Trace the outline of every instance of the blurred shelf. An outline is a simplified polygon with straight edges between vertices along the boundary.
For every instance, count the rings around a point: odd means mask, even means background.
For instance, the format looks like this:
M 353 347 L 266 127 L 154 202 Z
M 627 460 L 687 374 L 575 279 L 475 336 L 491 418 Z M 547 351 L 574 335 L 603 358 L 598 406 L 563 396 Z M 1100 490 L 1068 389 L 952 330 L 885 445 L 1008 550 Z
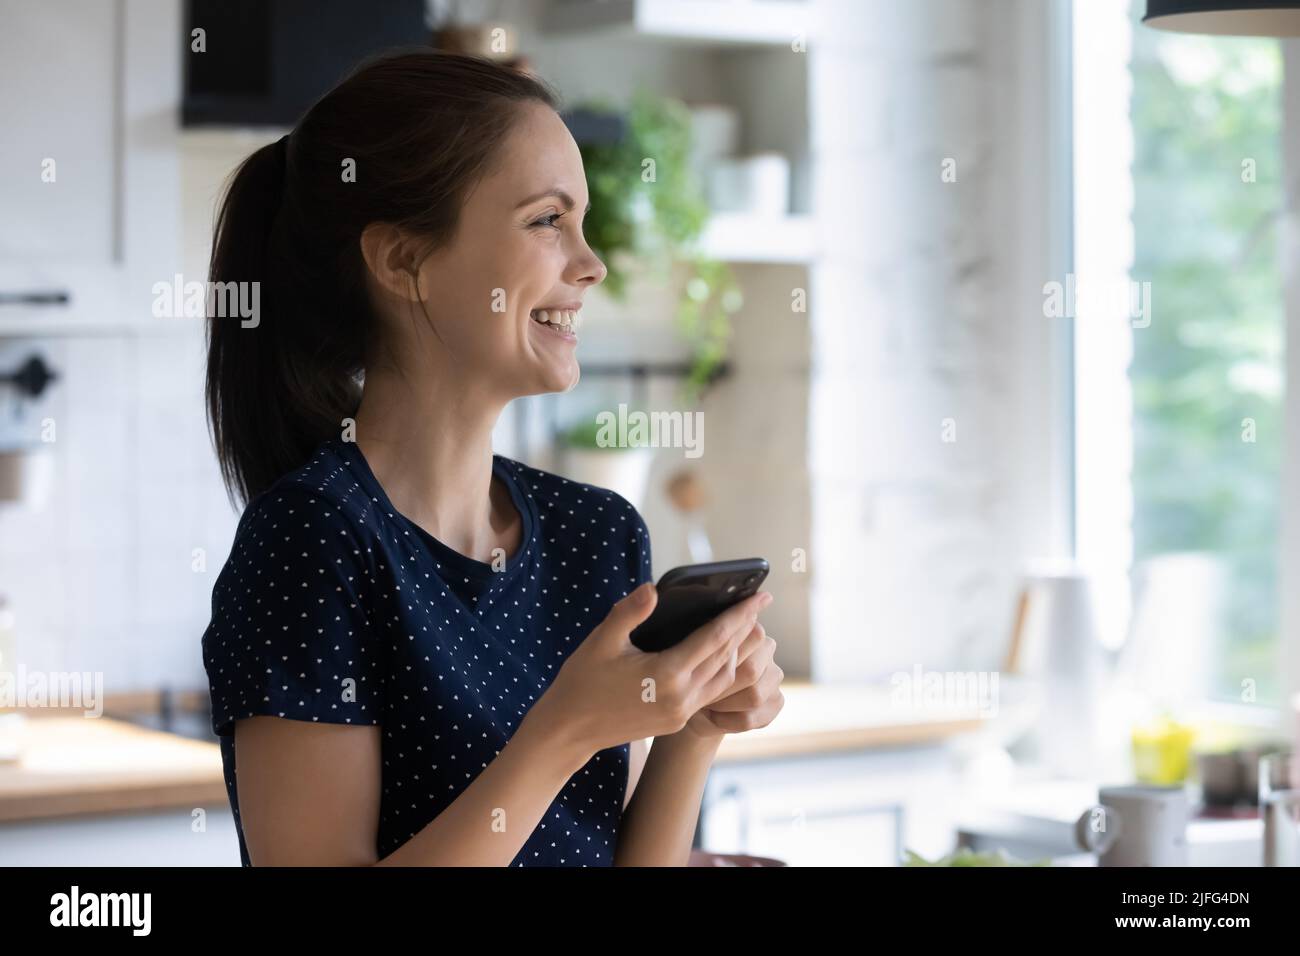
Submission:
M 160 319 L 115 321 L 95 319 L 62 318 L 51 315 L 37 315 L 28 317 L 0 318 L 0 340 L 16 339 L 120 337 L 130 335 L 160 335 L 198 333 L 202 328 L 202 320 L 198 318 Z
M 815 233 L 813 219 L 808 215 L 792 215 L 776 218 L 736 214 L 716 214 L 710 220 L 700 240 L 700 250 L 722 261 L 736 263 L 808 263 L 814 259 L 816 252 Z
M 71 336 L 78 337 L 119 336 L 129 332 L 128 323 L 112 323 L 97 321 L 58 318 L 50 316 L 36 316 L 28 318 L 0 319 L 0 340 L 8 338 L 47 338 Z
M 797 36 L 809 37 L 814 16 L 809 3 L 798 0 L 551 0 L 544 22 L 545 31 L 552 34 L 571 34 L 579 32 L 597 32 L 608 35 L 649 38 L 696 44 L 752 46 L 789 46 Z
M 598 377 L 625 377 L 635 379 L 641 379 L 649 377 L 684 378 L 690 375 L 692 367 L 690 362 L 657 362 L 651 361 L 603 362 L 585 362 L 582 366 L 582 375 Z M 722 360 L 714 369 L 713 380 L 724 378 L 732 372 L 731 363 Z

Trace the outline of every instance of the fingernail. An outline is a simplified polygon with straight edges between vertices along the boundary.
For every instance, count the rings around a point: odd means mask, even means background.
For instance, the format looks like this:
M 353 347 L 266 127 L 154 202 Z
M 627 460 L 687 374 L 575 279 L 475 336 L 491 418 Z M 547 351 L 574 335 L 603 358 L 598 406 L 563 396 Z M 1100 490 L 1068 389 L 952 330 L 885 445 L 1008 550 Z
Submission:
M 768 606 L 774 599 L 772 592 L 762 592 L 760 603 L 760 609 Z
M 648 582 L 639 587 L 634 596 L 634 603 L 638 606 L 644 606 L 650 601 L 650 586 Z

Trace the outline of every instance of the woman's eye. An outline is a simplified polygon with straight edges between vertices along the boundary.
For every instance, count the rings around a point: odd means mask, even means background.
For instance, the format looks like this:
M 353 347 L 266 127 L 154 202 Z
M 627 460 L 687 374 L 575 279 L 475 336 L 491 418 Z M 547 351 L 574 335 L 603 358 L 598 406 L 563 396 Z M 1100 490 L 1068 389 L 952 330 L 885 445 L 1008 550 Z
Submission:
M 534 226 L 538 226 L 554 228 L 558 228 L 554 223 L 564 214 L 549 214 L 531 224 Z

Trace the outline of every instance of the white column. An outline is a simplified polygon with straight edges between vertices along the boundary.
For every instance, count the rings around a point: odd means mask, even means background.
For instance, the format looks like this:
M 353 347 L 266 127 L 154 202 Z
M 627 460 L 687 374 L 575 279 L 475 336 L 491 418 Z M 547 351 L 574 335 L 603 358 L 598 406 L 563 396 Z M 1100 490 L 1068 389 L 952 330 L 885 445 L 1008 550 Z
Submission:
M 1054 179 L 1051 150 L 1053 37 L 1049 4 L 993 0 L 817 0 L 822 33 L 810 52 L 810 89 L 815 209 L 822 257 L 812 269 L 813 372 L 810 405 L 810 470 L 813 487 L 813 678 L 828 681 L 880 678 L 914 666 L 994 669 L 1000 665 L 1011 628 L 1015 592 L 1024 561 L 1062 548 L 1058 490 L 1046 485 L 1063 477 L 1054 437 L 1067 423 L 1059 415 L 1056 325 L 1043 316 L 1041 289 L 1057 256 L 1049 237 L 1061 181 Z

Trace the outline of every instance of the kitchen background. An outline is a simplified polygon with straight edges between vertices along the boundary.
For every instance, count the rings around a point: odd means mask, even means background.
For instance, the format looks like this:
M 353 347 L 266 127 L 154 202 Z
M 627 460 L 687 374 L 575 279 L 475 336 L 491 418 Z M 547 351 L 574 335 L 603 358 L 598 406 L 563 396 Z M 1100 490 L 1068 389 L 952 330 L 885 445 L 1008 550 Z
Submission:
M 497 2 L 240 0 L 0 0 L 0 688 L 99 674 L 105 715 L 0 697 L 0 861 L 29 863 L 239 863 L 208 716 L 199 640 L 237 519 L 220 482 L 202 411 L 202 317 L 159 309 L 160 289 L 205 279 L 214 205 L 224 178 L 251 150 L 280 136 L 307 103 L 366 52 L 428 42 L 509 60 L 557 86 L 586 160 L 596 218 L 635 222 L 636 246 L 601 251 L 626 279 L 589 297 L 578 390 L 515 403 L 498 428 L 499 452 L 620 490 L 637 502 L 653 533 L 655 574 L 706 557 L 767 556 L 776 602 L 764 617 L 787 675 L 786 708 L 773 726 L 725 741 L 705 798 L 697 863 L 754 857 L 794 864 L 892 864 L 983 852 L 982 860 L 1238 863 L 1296 860 L 1295 783 L 1284 755 L 1298 732 L 1300 517 L 1279 490 L 1300 438 L 1284 433 L 1300 359 L 1282 347 L 1300 306 L 1286 263 L 1293 207 L 1283 160 L 1300 154 L 1295 41 L 1171 34 L 1141 24 L 1141 0 L 501 0 Z M 703 450 L 592 448 L 590 422 L 623 403 L 634 409 L 703 412 Z M 1136 825 L 1155 806 L 1187 818 L 1176 832 Z M 1266 837 L 1259 788 L 1282 810 Z M 642 183 L 640 156 L 658 158 L 661 183 Z M 1101 786 L 1136 782 L 1166 789 L 1100 793 Z

